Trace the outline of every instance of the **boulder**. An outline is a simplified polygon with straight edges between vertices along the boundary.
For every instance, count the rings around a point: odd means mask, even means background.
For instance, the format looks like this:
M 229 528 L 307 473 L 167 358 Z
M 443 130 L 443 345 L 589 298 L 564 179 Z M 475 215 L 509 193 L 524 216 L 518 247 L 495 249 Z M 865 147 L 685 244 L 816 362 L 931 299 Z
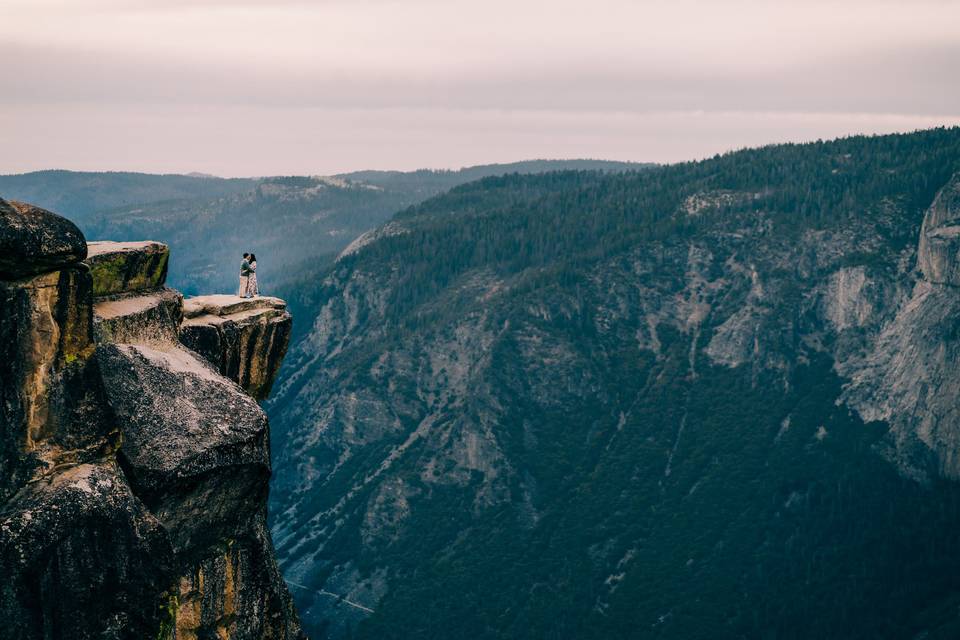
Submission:
M 918 249 L 918 266 L 927 281 L 936 284 L 960 286 L 960 174 L 956 174 L 939 193 L 924 217 L 922 225 Z
M 191 298 L 184 301 L 184 321 L 180 329 L 180 339 L 187 346 L 207 359 L 223 375 L 237 382 L 245 391 L 258 400 L 265 399 L 269 394 L 288 346 L 292 327 L 292 318 L 285 308 L 285 302 L 276 298 L 261 298 L 245 299 L 234 296 L 217 295 Z
M 270 471 L 266 417 L 260 407 L 236 385 L 219 375 L 208 363 L 185 348 L 173 347 L 163 350 L 145 345 L 103 344 L 97 350 L 110 404 L 123 428 L 124 437 L 120 455 L 135 492 L 168 529 L 178 553 L 198 553 L 222 539 L 237 537 L 248 525 L 250 519 L 264 511 Z
M 178 339 L 178 333 L 182 315 L 182 294 L 172 289 L 164 288 L 145 294 L 135 294 L 98 300 L 94 305 L 94 329 L 97 342 L 152 344 L 175 343 Z
M 72 222 L 56 214 L 28 204 L 0 199 L 0 279 L 11 280 L 56 270 L 80 262 L 86 257 L 87 247 L 83 234 Z
M 163 348 L 142 344 L 101 344 L 98 349 L 111 405 L 125 432 L 119 459 L 133 490 L 160 522 L 172 542 L 177 577 L 171 597 L 173 602 L 168 638 L 270 638 L 299 640 L 303 637 L 292 601 L 278 569 L 266 523 L 266 508 L 270 471 L 267 418 L 256 402 L 232 382 L 219 375 L 209 363 L 187 349 L 167 344 Z
M 48 478 L 27 485 L 0 510 L 0 609 L 3 615 L 0 636 L 13 639 L 40 638 L 54 640 L 157 638 L 158 630 L 171 625 L 169 611 L 162 610 L 162 593 L 173 585 L 172 548 L 160 524 L 133 495 L 115 463 L 74 465 Z
M 106 296 L 127 293 L 149 291 L 162 287 L 166 279 L 169 255 L 169 250 L 166 244 L 151 241 L 131 242 L 118 242 L 102 241 L 89 243 L 87 261 L 93 275 L 95 296 Z

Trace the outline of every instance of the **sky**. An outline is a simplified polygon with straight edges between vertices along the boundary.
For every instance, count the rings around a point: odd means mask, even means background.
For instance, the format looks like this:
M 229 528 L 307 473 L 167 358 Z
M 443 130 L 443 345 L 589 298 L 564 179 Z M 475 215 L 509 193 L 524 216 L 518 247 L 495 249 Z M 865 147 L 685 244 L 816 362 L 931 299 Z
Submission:
M 328 174 L 363 169 L 447 168 L 538 158 L 594 158 L 673 163 L 767 143 L 960 125 L 960 0 L 301 0 L 0 0 L 0 174 L 54 168 L 252 176 L 287 174 Z

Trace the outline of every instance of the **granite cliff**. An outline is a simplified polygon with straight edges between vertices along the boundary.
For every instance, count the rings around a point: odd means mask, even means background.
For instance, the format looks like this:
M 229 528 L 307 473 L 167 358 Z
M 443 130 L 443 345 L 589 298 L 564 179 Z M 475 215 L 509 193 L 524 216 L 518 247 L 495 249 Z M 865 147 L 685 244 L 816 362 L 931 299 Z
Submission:
M 904 473 L 924 482 L 939 475 L 955 480 L 960 479 L 960 359 L 960 223 L 960 174 L 956 174 L 939 192 L 924 216 L 919 235 L 916 269 L 901 281 L 901 301 L 864 354 L 838 363 L 839 370 L 853 379 L 842 398 L 867 421 L 885 421 L 891 425 L 889 455 Z M 880 281 L 879 286 L 890 286 Z
M 78 229 L 64 218 L 30 205 L 0 200 L 0 541 L 0 636 L 5 640 L 111 638 L 295 640 L 304 637 L 285 585 L 279 574 L 266 521 L 268 482 L 271 474 L 268 422 L 256 400 L 266 396 L 286 349 L 291 320 L 280 300 L 243 301 L 242 319 L 224 310 L 223 305 L 241 303 L 240 298 L 204 301 L 208 314 L 184 320 L 184 308 L 196 305 L 165 285 L 169 253 L 162 243 L 87 243 Z M 208 333 L 225 336 L 217 341 L 203 338 Z M 202 355 L 183 344 L 202 346 Z

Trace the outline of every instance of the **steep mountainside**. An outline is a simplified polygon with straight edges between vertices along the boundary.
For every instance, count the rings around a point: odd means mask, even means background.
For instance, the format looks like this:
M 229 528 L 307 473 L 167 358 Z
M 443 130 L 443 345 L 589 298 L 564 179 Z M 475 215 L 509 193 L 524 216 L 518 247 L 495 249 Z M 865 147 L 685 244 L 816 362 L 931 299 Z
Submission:
M 183 295 L 165 287 L 169 250 L 161 243 L 87 243 L 78 228 L 64 218 L 30 205 L 0 200 L 0 513 L 0 636 L 5 640 L 97 640 L 303 639 L 288 591 L 278 571 L 265 517 L 270 467 L 267 418 L 255 400 L 265 398 L 286 349 L 291 320 L 279 301 L 190 301 L 187 307 L 207 310 L 182 326 Z M 207 359 L 183 346 L 179 339 L 210 333 L 228 335 L 232 339 L 204 345 Z
M 960 383 L 960 305 L 957 301 L 960 128 L 910 134 L 769 147 L 635 174 L 564 173 L 484 179 L 410 209 L 348 248 L 329 271 L 316 294 L 321 308 L 309 335 L 291 349 L 286 380 L 270 403 L 277 471 L 271 498 L 276 550 L 308 632 L 317 637 L 513 638 L 517 637 L 788 638 L 957 637 L 960 600 L 960 429 L 955 402 Z

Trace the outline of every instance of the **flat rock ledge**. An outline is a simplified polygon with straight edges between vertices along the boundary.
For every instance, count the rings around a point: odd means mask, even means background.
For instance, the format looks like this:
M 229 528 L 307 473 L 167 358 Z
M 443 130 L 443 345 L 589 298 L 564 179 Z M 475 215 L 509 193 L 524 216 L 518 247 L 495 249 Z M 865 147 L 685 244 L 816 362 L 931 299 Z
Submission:
M 212 295 L 186 299 L 183 304 L 184 320 L 180 328 L 180 341 L 210 362 L 221 374 L 235 381 L 250 395 L 259 400 L 265 399 L 269 394 L 288 346 L 292 327 L 292 319 L 283 300 L 267 297 L 246 299 L 228 295 Z
M 145 344 L 155 344 L 175 343 L 178 339 L 178 330 L 182 317 L 182 296 L 178 291 L 168 288 L 164 288 L 148 293 L 98 299 L 94 305 L 94 334 L 98 342 Z
M 212 295 L 197 296 L 185 299 L 183 310 L 185 319 L 195 318 L 203 315 L 222 316 L 230 316 L 242 312 L 250 311 L 279 310 L 286 310 L 286 302 L 279 298 L 267 297 L 244 298 L 236 295 L 216 294 Z
M 128 242 L 99 241 L 89 243 L 86 262 L 90 267 L 93 278 L 95 296 L 105 296 L 154 290 L 162 286 L 166 279 L 169 257 L 169 249 L 166 244 L 150 241 Z

